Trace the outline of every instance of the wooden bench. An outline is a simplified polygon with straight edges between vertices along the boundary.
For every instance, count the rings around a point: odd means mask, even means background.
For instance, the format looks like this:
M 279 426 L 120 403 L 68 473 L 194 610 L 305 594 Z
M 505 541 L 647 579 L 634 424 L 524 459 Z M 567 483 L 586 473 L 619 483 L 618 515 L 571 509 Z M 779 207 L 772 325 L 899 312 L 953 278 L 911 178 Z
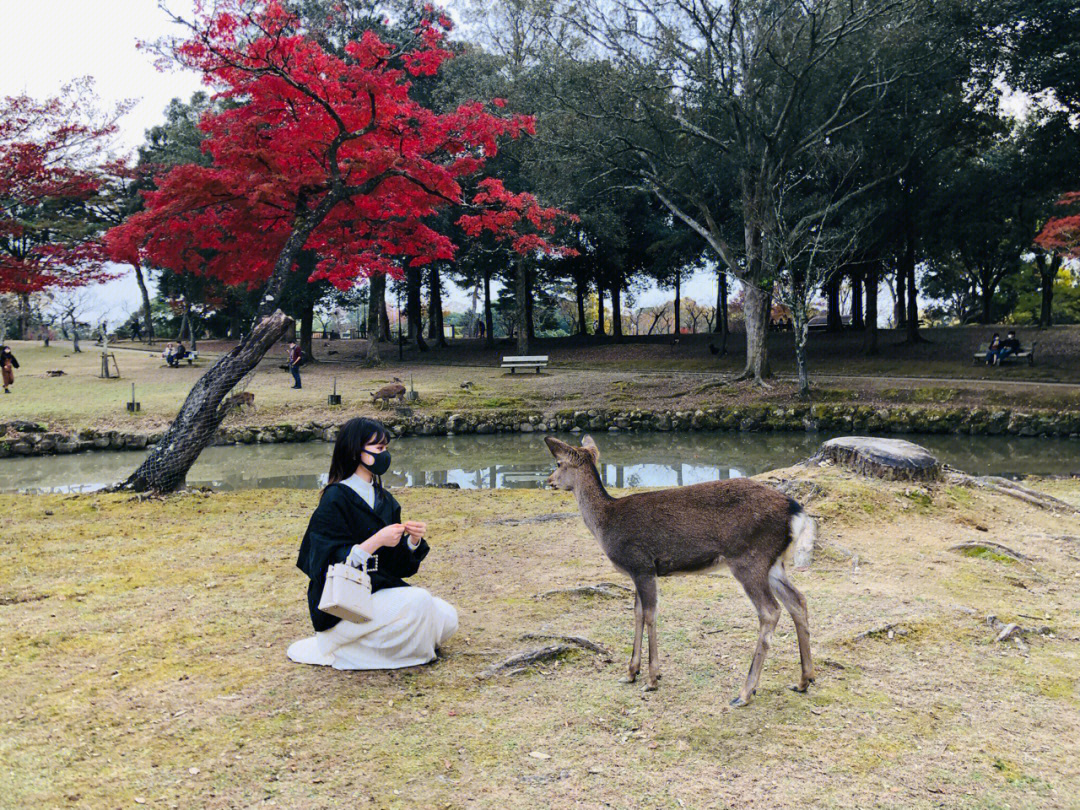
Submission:
M 512 374 L 518 369 L 525 369 L 534 368 L 537 374 L 548 365 L 549 356 L 507 356 L 502 359 L 501 368 L 505 369 L 509 368 Z
M 1019 361 L 1026 360 L 1029 365 L 1033 366 L 1035 349 L 1037 342 L 1033 342 L 1029 348 L 1008 355 L 1000 362 L 1008 363 L 1014 360 Z M 988 349 L 975 352 L 973 356 L 973 364 L 977 365 L 980 361 L 984 363 Z

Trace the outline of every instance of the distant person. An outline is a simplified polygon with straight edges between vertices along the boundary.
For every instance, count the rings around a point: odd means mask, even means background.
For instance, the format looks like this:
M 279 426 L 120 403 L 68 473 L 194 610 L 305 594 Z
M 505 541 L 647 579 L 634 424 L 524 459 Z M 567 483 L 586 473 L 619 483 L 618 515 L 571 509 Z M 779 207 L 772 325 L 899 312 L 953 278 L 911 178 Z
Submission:
M 477 324 L 477 334 L 480 339 L 484 339 L 486 332 L 486 325 L 483 320 L 479 320 Z
M 296 663 L 327 666 L 340 670 L 382 670 L 427 664 L 436 658 L 436 651 L 458 628 L 458 614 L 451 605 L 422 588 L 409 585 L 404 579 L 416 574 L 429 551 L 424 521 L 401 521 L 401 506 L 381 484 L 381 475 L 389 471 L 389 432 L 379 421 L 354 417 L 342 427 L 333 451 L 327 485 L 310 520 L 298 554 L 297 567 L 310 577 L 307 596 L 314 635 L 291 644 L 286 655 Z M 374 615 L 362 624 L 344 620 L 318 609 L 329 565 L 344 563 L 369 570 Z
M 1002 341 L 998 352 L 997 361 L 998 364 L 1012 354 L 1018 353 L 1021 349 L 1021 345 L 1016 335 L 1015 330 L 1009 330 L 1006 339 Z
M 4 393 L 9 395 L 10 389 L 14 382 L 14 369 L 19 368 L 19 364 L 9 346 L 5 345 L 0 348 L 0 375 L 2 375 L 2 381 Z
M 132 324 L 131 330 L 132 340 L 135 341 L 140 341 L 142 334 L 142 328 L 138 320 L 135 320 Z
M 188 357 L 188 353 L 182 341 L 176 344 L 170 365 L 174 367 L 178 367 L 181 361 Z
M 1002 345 L 999 334 L 995 332 L 990 340 L 985 357 L 985 361 L 987 365 L 996 365 L 998 362 L 998 354 Z
M 301 389 L 302 387 L 299 368 L 303 360 L 303 352 L 295 342 L 291 342 L 289 346 L 288 361 L 289 369 L 293 377 L 294 382 L 293 389 Z

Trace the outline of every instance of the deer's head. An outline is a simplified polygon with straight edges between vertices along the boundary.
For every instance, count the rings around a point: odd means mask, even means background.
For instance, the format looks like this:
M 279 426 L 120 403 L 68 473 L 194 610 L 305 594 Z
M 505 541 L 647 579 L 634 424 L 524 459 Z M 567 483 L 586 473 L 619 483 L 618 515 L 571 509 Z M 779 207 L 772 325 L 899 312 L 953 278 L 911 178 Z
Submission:
M 551 436 L 545 437 L 545 442 L 556 461 L 556 468 L 547 480 L 547 486 L 551 488 L 573 491 L 580 481 L 582 475 L 596 476 L 596 465 L 599 459 L 599 450 L 592 438 L 587 435 L 582 438 L 582 446 L 577 448 Z

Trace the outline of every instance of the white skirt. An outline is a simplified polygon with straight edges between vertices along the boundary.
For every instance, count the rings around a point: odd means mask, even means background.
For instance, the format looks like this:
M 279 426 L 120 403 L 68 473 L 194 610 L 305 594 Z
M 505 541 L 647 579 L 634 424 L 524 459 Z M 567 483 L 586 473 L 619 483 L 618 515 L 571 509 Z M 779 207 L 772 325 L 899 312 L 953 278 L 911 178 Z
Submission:
M 422 665 L 434 660 L 436 648 L 445 643 L 458 627 L 458 614 L 451 605 L 422 588 L 409 586 L 382 589 L 372 595 L 375 616 L 370 620 L 360 624 L 342 620 L 330 629 L 293 643 L 288 649 L 288 659 L 298 663 L 329 666 L 342 670 L 363 670 L 392 669 Z

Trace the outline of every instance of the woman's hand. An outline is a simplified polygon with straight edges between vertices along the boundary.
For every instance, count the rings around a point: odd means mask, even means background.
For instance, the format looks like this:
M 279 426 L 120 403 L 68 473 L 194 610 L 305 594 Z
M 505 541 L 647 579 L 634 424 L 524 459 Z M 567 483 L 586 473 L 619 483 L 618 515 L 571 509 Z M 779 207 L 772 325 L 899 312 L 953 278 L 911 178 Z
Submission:
M 419 521 L 406 521 L 404 524 L 404 528 L 405 532 L 418 541 L 426 534 L 426 523 Z
M 406 527 L 402 524 L 398 523 L 388 525 L 382 528 L 360 546 L 363 547 L 370 543 L 375 547 L 369 550 L 374 551 L 381 547 L 392 547 L 398 545 Z

